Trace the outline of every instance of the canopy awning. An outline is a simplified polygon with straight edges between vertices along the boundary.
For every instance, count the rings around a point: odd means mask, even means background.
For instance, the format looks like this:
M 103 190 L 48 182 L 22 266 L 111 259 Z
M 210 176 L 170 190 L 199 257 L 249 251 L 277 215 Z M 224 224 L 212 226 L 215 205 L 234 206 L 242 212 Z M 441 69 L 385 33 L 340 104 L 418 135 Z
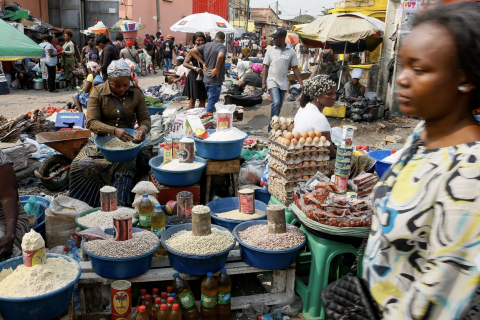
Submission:
M 40 58 L 45 50 L 28 37 L 12 26 L 0 18 L 0 61 L 14 61 L 21 60 L 27 58 Z

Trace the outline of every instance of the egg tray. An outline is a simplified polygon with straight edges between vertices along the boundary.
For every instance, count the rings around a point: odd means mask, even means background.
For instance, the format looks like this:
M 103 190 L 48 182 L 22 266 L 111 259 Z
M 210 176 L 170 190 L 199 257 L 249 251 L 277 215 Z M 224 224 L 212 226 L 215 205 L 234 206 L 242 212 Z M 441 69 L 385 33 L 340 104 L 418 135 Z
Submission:
M 286 156 L 282 155 L 279 151 L 271 150 L 270 148 L 269 154 L 274 157 L 278 159 L 288 165 L 300 163 L 306 161 L 314 161 L 318 162 L 325 161 L 329 161 L 330 159 L 328 152 L 312 152 L 296 154 L 289 154 Z
M 292 191 L 288 191 L 286 190 L 284 185 L 283 184 L 276 181 L 271 177 L 269 177 L 268 180 L 269 187 L 268 188 L 269 193 L 286 206 L 290 205 L 294 200 L 294 194 L 292 189 Z
M 271 168 L 271 176 L 275 182 L 280 183 L 278 184 L 284 185 L 283 186 L 287 192 L 293 191 L 293 187 L 294 189 L 300 182 L 305 183 L 317 173 L 315 172 L 311 172 L 310 174 L 306 174 L 300 177 L 294 178 L 296 180 L 287 179 L 281 172 L 275 171 L 276 170 Z M 302 178 L 306 176 L 309 178 Z
M 294 128 L 294 118 L 288 118 L 276 116 L 273 116 L 270 121 L 270 125 L 272 129 L 270 133 L 274 133 L 279 130 L 283 131 L 287 130 L 290 132 L 292 132 Z M 281 129 L 283 124 L 283 129 Z
M 322 171 L 328 166 L 328 162 L 322 160 L 322 165 L 319 164 L 315 165 L 303 166 L 299 167 L 300 163 L 296 165 L 292 164 L 291 165 L 287 165 L 282 161 L 278 159 L 273 156 L 269 157 L 269 168 L 275 168 L 277 171 L 290 178 L 296 176 L 301 176 L 306 174 L 299 174 L 299 172 L 305 173 L 309 170 L 315 173 L 318 171 Z M 296 166 L 292 169 L 291 166 Z
M 305 147 L 311 148 L 314 147 L 318 149 L 315 151 L 329 151 L 328 148 L 331 144 L 329 141 L 323 142 L 321 141 L 317 143 L 316 142 L 308 143 L 308 142 L 303 144 L 299 142 L 295 145 L 291 144 L 287 146 L 276 141 L 277 140 L 270 139 L 270 147 L 279 147 L 278 151 L 283 150 L 287 153 L 294 153 L 303 152 L 299 150 L 306 148 Z

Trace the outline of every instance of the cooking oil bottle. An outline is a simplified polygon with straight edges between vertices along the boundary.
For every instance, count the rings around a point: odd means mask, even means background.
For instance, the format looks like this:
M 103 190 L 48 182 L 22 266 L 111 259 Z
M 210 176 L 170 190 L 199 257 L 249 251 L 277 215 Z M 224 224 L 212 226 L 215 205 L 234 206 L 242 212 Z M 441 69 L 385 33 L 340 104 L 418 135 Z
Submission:
M 155 233 L 159 239 L 161 238 L 161 234 L 165 231 L 166 223 L 166 218 L 165 214 L 161 208 L 159 204 L 158 204 L 156 205 L 155 205 L 153 213 L 152 213 L 150 221 L 151 225 L 151 231 Z M 154 254 L 155 257 L 163 256 L 167 254 L 167 253 L 164 247 L 160 244 L 159 248 L 157 250 Z
M 174 298 L 172 297 L 168 297 L 167 300 L 167 306 L 169 314 L 172 312 L 172 308 L 174 303 Z
M 158 288 L 154 288 L 153 287 L 152 292 L 151 298 L 154 303 L 155 301 L 156 297 L 159 297 L 159 290 Z
M 216 278 L 217 284 L 218 293 L 217 306 L 217 316 L 218 320 L 229 320 L 231 317 L 231 279 L 227 273 L 225 268 L 222 267 L 220 275 Z
M 189 285 L 185 280 L 180 277 L 178 273 L 176 273 L 172 276 L 174 277 L 173 290 L 175 292 L 181 303 L 181 306 L 183 310 L 183 315 L 186 320 L 197 320 L 199 317 L 198 311 L 195 305 L 195 300 L 192 292 Z
M 166 304 L 161 304 L 160 311 L 158 314 L 157 319 L 155 320 L 167 320 L 169 319 L 169 315 L 168 311 L 167 306 Z
M 147 310 L 145 306 L 140 306 L 139 309 L 139 313 L 136 318 L 136 320 L 149 320 L 149 318 L 146 310 Z
M 139 224 L 140 228 L 145 229 L 151 231 L 151 216 L 154 210 L 154 206 L 152 202 L 148 199 L 148 194 L 143 194 L 143 198 L 141 200 L 139 204 L 138 210 L 139 214 Z
M 138 306 L 134 308 L 132 306 L 132 310 L 131 312 L 127 318 L 127 320 L 136 320 L 137 317 L 139 313 L 139 306 Z
M 213 273 L 209 272 L 206 277 L 203 281 L 201 285 L 201 314 L 204 320 L 217 320 L 217 315 L 216 311 L 218 290 L 217 287 L 217 283 L 214 277 L 213 278 Z
M 145 295 L 145 300 L 143 304 L 146 308 L 147 316 L 148 314 L 149 318 L 150 320 L 151 311 L 152 313 L 153 304 L 151 300 L 151 296 L 148 294 Z
M 177 297 L 176 293 L 174 293 L 172 292 L 170 297 L 173 297 L 174 301 L 173 300 L 173 304 L 179 304 L 180 306 L 180 302 L 178 298 Z
M 156 297 L 154 301 L 154 306 L 153 304 L 152 310 L 150 315 L 150 319 L 153 320 L 157 320 L 158 313 L 160 312 L 161 300 L 161 298 L 160 297 Z
M 181 320 L 182 318 L 182 312 L 181 312 L 179 304 L 173 304 L 172 308 L 172 312 L 171 312 L 168 320 Z
M 145 301 L 145 296 L 147 292 L 147 290 L 145 289 L 141 289 L 140 292 L 140 294 L 137 301 L 137 306 L 139 306 L 143 305 L 144 299 Z

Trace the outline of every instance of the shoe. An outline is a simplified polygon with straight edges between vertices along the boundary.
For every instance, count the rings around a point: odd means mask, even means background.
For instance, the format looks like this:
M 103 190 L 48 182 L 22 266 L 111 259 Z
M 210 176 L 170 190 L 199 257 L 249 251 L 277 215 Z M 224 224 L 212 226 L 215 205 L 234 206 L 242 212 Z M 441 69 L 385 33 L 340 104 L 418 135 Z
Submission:
M 64 91 L 69 91 L 73 90 L 73 87 L 71 83 L 69 83 L 67 87 Z

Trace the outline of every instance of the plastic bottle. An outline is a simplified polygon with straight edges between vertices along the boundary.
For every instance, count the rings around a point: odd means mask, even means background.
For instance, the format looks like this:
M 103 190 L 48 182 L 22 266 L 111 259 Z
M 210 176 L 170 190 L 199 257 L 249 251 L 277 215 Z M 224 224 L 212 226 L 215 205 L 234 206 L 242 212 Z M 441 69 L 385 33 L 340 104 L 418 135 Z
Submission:
M 170 297 L 173 293 L 173 287 L 171 286 L 167 286 L 167 296 Z
M 182 312 L 180 310 L 180 305 L 178 304 L 173 304 L 172 308 L 172 312 L 171 312 L 168 320 L 181 320 L 182 318 Z
M 155 205 L 153 213 L 152 213 L 150 221 L 151 225 L 151 231 L 155 233 L 159 239 L 160 237 L 161 239 L 161 234 L 165 231 L 166 223 L 166 217 L 164 212 L 159 204 L 158 204 L 156 205 Z M 159 248 L 157 250 L 154 255 L 155 257 L 163 256 L 167 254 L 167 252 L 164 247 L 160 244 Z
M 154 288 L 153 287 L 152 292 L 151 298 L 154 303 L 155 301 L 155 300 L 158 296 L 159 298 L 159 290 L 158 288 Z
M 151 313 L 153 306 L 153 304 L 151 300 L 151 296 L 148 294 L 145 295 L 145 300 L 143 305 L 145 306 L 147 311 L 147 315 L 149 316 L 149 320 L 150 318 Z
M 197 320 L 199 317 L 198 311 L 195 305 L 195 300 L 192 292 L 189 285 L 185 280 L 180 277 L 178 273 L 173 274 L 174 279 L 173 290 L 176 294 L 181 303 L 181 307 L 182 307 L 185 320 Z
M 152 310 L 150 315 L 150 319 L 152 320 L 156 320 L 159 312 L 160 312 L 161 301 L 160 297 L 156 297 L 154 301 L 154 306 L 153 304 Z
M 232 284 L 231 279 L 227 273 L 225 268 L 222 268 L 220 275 L 216 278 L 217 284 L 218 295 L 217 304 L 217 312 L 218 320 L 229 320 L 231 316 L 231 286 Z
M 177 304 L 181 305 L 179 299 L 177 297 L 176 293 L 171 293 L 171 297 L 175 298 L 174 299 L 174 300 L 173 304 Z
M 167 301 L 167 299 L 168 297 L 166 292 L 162 292 L 161 295 L 161 302 L 162 300 L 161 304 L 167 304 L 168 299 Z
M 166 304 L 161 304 L 160 311 L 160 312 L 158 313 L 157 320 L 168 320 L 169 318 L 168 309 Z
M 216 280 L 213 277 L 213 273 L 209 272 L 206 277 L 203 281 L 201 285 L 201 313 L 204 320 L 216 320 L 217 318 L 216 305 L 217 307 L 217 297 L 218 293 L 217 284 Z
M 136 320 L 149 320 L 149 318 L 146 310 L 147 310 L 145 306 L 140 306 L 139 309 L 139 313 L 136 318 Z
M 174 298 L 172 297 L 168 297 L 167 300 L 167 306 L 169 314 L 171 313 L 174 302 Z
M 137 301 L 137 306 L 139 306 L 143 305 L 144 299 L 145 301 L 145 296 L 147 292 L 147 290 L 145 289 L 141 289 L 140 292 L 140 294 Z
M 141 200 L 139 204 L 138 210 L 139 214 L 139 227 L 143 229 L 145 229 L 151 231 L 151 223 L 150 221 L 151 217 L 152 212 L 153 214 L 154 207 L 153 203 L 149 200 L 148 195 L 149 194 L 143 194 L 143 198 Z
M 138 306 L 134 308 L 133 307 L 131 312 L 130 314 L 127 318 L 127 320 L 136 320 L 137 317 L 139 313 L 139 306 Z

